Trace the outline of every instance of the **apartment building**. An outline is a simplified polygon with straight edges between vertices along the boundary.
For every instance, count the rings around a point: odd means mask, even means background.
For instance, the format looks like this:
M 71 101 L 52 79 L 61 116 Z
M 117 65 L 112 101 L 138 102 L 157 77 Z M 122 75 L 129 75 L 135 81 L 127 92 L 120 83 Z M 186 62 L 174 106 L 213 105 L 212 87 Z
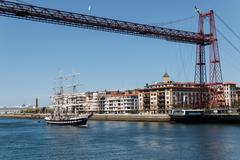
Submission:
M 239 98 L 238 100 L 237 89 L 236 83 L 232 82 L 227 82 L 223 84 L 224 88 L 224 92 L 225 104 L 230 107 L 234 107 L 232 106 L 237 105 Z
M 138 95 L 137 91 L 127 91 L 123 92 L 117 91 L 110 91 L 112 92 L 107 92 L 106 95 L 104 110 L 105 113 L 115 113 L 113 114 L 122 113 L 138 113 Z
M 236 90 L 237 98 L 236 97 L 237 100 L 237 106 L 240 106 L 240 87 L 238 87 L 236 88 L 237 92 Z
M 200 87 L 191 82 L 185 82 L 183 83 L 170 81 L 170 77 L 166 72 L 163 76 L 163 81 L 161 82 L 156 83 L 152 84 L 145 84 L 147 85 L 143 89 L 139 89 L 139 112 L 141 113 L 158 114 L 165 114 L 170 113 L 173 108 L 192 108 L 196 107 L 200 105 L 204 105 L 209 99 L 209 94 L 206 88 L 202 90 L 202 95 L 203 93 L 202 99 L 200 99 Z
M 71 111 L 76 108 L 78 112 L 105 113 L 113 114 L 122 113 L 136 113 L 159 114 L 166 114 L 170 113 L 172 109 L 177 108 L 191 108 L 206 107 L 208 104 L 211 108 L 211 103 L 213 99 L 217 97 L 221 102 L 223 106 L 227 106 L 231 107 L 239 104 L 240 96 L 240 88 L 237 88 L 235 83 L 231 82 L 224 83 L 223 88 L 218 89 L 218 93 L 217 96 L 212 93 L 209 88 L 200 88 L 200 86 L 192 82 L 175 82 L 170 80 L 170 76 L 166 72 L 162 78 L 162 82 L 158 82 L 153 84 L 146 84 L 143 89 L 124 91 L 112 91 L 92 92 L 78 93 L 66 94 L 62 95 L 60 94 L 52 97 L 53 105 L 62 105 L 66 106 L 66 110 Z M 222 95 L 220 100 L 219 95 Z
M 50 97 L 52 102 L 52 106 L 56 106 L 61 105 L 65 106 L 66 111 L 73 112 L 74 108 L 75 110 L 75 107 L 78 112 L 82 112 L 86 111 L 86 107 L 85 109 L 86 103 L 86 95 L 83 93 L 74 93 L 72 94 L 68 94 L 60 95 L 62 94 L 51 96 L 53 97 Z
M 86 92 L 85 95 L 86 95 L 86 99 L 85 102 L 86 100 L 85 110 L 86 112 L 99 113 L 104 113 L 105 100 L 106 94 L 105 92 Z
M 138 95 L 136 91 L 104 91 L 102 92 L 94 92 L 76 93 L 72 94 L 56 95 L 52 97 L 51 98 L 53 103 L 51 104 L 54 106 L 61 105 L 65 106 L 66 111 L 71 111 L 71 112 L 76 108 L 78 112 L 82 112 L 101 113 L 137 113 L 138 111 Z

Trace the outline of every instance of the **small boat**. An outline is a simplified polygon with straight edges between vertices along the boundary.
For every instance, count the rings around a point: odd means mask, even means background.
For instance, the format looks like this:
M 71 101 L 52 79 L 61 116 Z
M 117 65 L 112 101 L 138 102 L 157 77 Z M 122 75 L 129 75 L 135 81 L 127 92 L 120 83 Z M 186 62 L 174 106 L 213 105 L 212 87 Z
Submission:
M 200 109 L 174 109 L 171 114 L 169 114 L 170 117 L 172 121 L 178 122 L 182 122 L 191 123 L 198 122 L 202 120 L 204 114 L 204 110 Z

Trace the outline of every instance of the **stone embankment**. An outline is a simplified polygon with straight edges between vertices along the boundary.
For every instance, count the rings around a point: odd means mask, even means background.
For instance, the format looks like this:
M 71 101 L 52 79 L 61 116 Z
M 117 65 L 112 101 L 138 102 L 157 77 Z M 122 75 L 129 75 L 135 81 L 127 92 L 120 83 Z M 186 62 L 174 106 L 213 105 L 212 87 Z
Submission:
M 0 118 L 19 118 L 34 119 L 45 119 L 43 118 L 47 115 L 45 114 L 0 114 Z
M 166 122 L 170 121 L 170 117 L 166 114 L 157 114 L 153 115 L 145 114 L 94 114 L 91 118 L 91 120 L 111 121 L 134 121 L 151 122 Z
M 157 114 L 153 115 L 143 114 L 94 114 L 90 119 L 90 120 L 107 121 L 133 121 L 150 122 L 166 122 L 170 121 L 170 117 L 166 114 Z M 0 118 L 20 118 L 37 119 L 45 119 L 43 118 L 47 116 L 46 114 L 2 114 L 1 113 Z

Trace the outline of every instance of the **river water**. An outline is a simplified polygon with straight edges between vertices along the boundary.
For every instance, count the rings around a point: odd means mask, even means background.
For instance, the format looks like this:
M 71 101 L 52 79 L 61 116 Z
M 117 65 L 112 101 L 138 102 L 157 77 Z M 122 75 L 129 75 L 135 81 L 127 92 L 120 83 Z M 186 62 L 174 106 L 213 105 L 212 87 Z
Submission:
M 225 160 L 236 160 L 240 159 L 240 125 L 228 125 L 202 124 L 194 125 L 167 123 L 135 122 L 122 122 L 100 121 L 89 121 L 87 127 L 57 126 L 48 125 L 43 121 L 23 119 L 0 119 L 0 160 L 67 160 L 90 159 L 112 159 L 117 160 L 138 159 L 151 160 L 165 159 L 169 160 L 174 159 L 190 160 L 194 159 Z

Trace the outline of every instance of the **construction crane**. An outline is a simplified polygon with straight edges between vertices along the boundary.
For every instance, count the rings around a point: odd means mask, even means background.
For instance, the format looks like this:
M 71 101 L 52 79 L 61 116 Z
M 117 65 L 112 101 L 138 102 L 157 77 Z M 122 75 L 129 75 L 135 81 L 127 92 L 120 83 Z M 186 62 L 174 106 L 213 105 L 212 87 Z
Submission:
M 208 85 L 212 88 L 216 88 L 220 85 L 222 85 L 222 74 L 220 62 L 216 32 L 214 17 L 214 13 L 211 9 L 208 13 L 202 13 L 198 10 L 199 17 L 198 26 L 198 32 L 193 32 L 167 28 L 144 24 L 136 23 L 105 18 L 81 14 L 35 6 L 34 5 L 19 3 L 11 2 L 3 0 L 0 0 L 0 16 L 3 16 L 28 20 L 61 25 L 90 29 L 117 33 L 147 37 L 160 39 L 164 39 L 170 41 L 185 43 L 195 44 L 197 45 L 196 54 L 196 58 L 195 75 L 194 79 L 195 83 L 200 85 L 201 91 L 206 86 L 207 82 L 206 70 L 205 49 L 206 46 L 209 46 L 210 50 L 209 75 L 209 81 Z M 204 33 L 204 27 L 203 23 L 205 19 L 209 19 L 210 29 L 210 33 Z M 200 100 L 200 105 L 202 105 L 202 100 Z M 215 104 L 217 100 L 213 100 Z

